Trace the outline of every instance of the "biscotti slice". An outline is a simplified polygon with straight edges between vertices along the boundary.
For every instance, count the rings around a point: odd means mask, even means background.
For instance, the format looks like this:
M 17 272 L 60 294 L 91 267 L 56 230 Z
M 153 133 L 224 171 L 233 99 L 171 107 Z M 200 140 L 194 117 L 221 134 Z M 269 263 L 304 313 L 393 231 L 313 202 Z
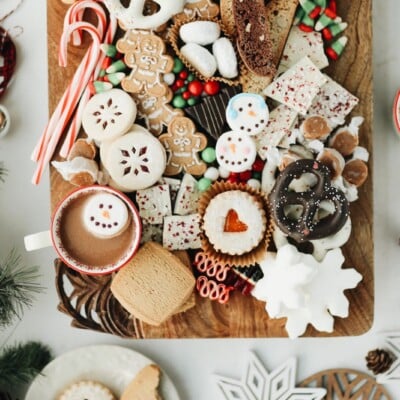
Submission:
M 226 33 L 230 35 L 230 36 L 234 36 L 236 33 L 235 20 L 233 14 L 233 0 L 220 0 L 220 9 L 221 19 L 223 23 Z
M 242 60 L 248 69 L 257 75 L 266 76 L 273 76 L 276 71 L 276 66 L 273 59 L 272 44 L 270 37 L 270 31 L 267 22 L 267 16 L 264 4 L 264 0 L 254 0 L 250 2 L 242 0 L 233 0 L 233 12 L 237 33 L 237 47 Z
M 86 381 L 82 381 L 74 383 L 65 389 L 57 399 L 60 400 L 116 400 L 116 398 L 110 390 L 105 386 L 97 382 L 85 380 Z
M 120 399 L 121 400 L 162 400 L 162 399 L 158 392 L 158 388 L 160 379 L 160 368 L 156 365 L 152 364 L 145 367 L 141 370 L 138 373 L 124 391 Z
M 185 265 L 175 256 L 156 242 L 146 242 L 139 250 L 131 261 L 117 273 L 111 284 L 111 291 L 124 308 L 137 318 L 151 325 L 159 325 L 175 313 L 190 296 L 195 284 L 195 278 Z

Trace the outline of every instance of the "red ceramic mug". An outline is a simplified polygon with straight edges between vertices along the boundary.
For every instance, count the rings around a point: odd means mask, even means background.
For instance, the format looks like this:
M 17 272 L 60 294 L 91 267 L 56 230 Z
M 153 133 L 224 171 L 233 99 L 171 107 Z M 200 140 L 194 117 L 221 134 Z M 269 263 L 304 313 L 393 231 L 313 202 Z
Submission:
M 52 216 L 50 230 L 29 235 L 24 238 L 26 250 L 30 251 L 35 250 L 53 245 L 58 255 L 66 265 L 84 274 L 95 275 L 109 274 L 119 269 L 131 260 L 139 246 L 141 234 L 141 220 L 138 212 L 132 201 L 125 195 L 119 191 L 107 186 L 96 185 L 77 189 L 64 198 L 57 206 Z

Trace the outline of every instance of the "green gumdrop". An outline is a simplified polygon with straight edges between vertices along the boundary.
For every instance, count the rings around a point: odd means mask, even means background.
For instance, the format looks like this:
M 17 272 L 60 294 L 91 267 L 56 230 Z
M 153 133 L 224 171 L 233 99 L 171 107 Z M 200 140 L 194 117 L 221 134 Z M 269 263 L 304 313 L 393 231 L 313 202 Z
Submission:
M 172 105 L 176 108 L 184 108 L 186 106 L 186 102 L 181 95 L 177 95 L 173 98 L 172 102 Z
M 206 149 L 202 151 L 201 156 L 202 160 L 207 163 L 209 164 L 214 162 L 216 159 L 215 149 L 211 147 L 207 147 Z
M 195 106 L 193 105 L 197 104 L 198 100 L 197 102 L 197 98 L 193 97 L 190 97 L 187 102 L 189 106 Z
M 182 62 L 179 58 L 174 58 L 174 64 L 172 72 L 176 74 L 182 71 L 184 67 L 183 63 Z
M 197 187 L 200 192 L 204 192 L 204 191 L 208 190 L 208 188 L 212 185 L 212 181 L 209 179 L 204 177 L 200 179 L 197 184 Z

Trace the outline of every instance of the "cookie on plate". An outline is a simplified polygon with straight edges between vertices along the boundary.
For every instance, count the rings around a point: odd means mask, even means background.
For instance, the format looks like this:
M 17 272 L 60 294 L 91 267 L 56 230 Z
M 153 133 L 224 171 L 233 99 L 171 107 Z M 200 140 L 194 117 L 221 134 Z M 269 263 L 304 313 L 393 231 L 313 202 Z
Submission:
M 74 383 L 66 388 L 60 395 L 56 400 L 117 400 L 111 391 L 104 385 L 98 382 L 93 381 L 89 380 L 83 380 L 78 382 Z

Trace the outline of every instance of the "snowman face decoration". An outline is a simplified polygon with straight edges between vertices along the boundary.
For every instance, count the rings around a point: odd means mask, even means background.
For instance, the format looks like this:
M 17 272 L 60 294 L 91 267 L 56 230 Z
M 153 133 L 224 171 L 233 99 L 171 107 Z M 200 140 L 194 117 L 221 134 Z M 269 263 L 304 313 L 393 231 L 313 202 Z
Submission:
M 262 132 L 268 123 L 269 115 L 269 110 L 262 96 L 256 94 L 244 93 L 240 93 L 230 99 L 226 111 L 226 116 L 227 122 L 232 130 L 248 135 L 256 135 Z
M 257 151 L 256 150 L 256 146 L 253 140 L 250 136 L 244 135 L 241 132 L 229 131 L 220 136 L 216 144 L 216 157 L 220 166 L 231 172 L 242 172 L 251 169 L 252 166 L 256 158 Z
M 128 227 L 130 219 L 127 207 L 123 201 L 115 195 L 107 193 L 100 193 L 91 196 L 88 198 L 83 211 L 83 220 L 85 228 L 92 234 L 97 237 L 106 239 L 114 237 L 119 235 Z

